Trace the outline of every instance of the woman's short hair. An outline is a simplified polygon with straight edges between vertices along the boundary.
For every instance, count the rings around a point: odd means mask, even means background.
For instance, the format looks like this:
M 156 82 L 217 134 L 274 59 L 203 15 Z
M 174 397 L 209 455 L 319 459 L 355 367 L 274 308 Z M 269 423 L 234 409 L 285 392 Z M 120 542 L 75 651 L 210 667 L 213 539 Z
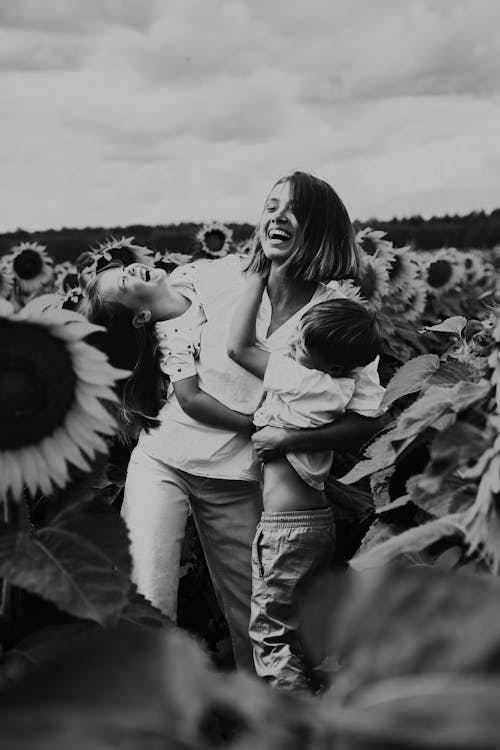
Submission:
M 380 352 L 381 346 L 381 329 L 375 313 L 365 307 L 361 303 L 351 299 L 337 298 L 317 303 L 308 309 L 302 316 L 299 325 L 303 343 L 307 350 L 321 355 L 328 362 L 343 367 L 347 370 L 366 365 L 373 361 Z
M 90 342 L 106 354 L 113 367 L 130 370 L 132 374 L 125 380 L 118 381 L 118 393 L 121 402 L 119 416 L 119 436 L 123 442 L 131 442 L 137 438 L 141 427 L 147 431 L 158 424 L 157 415 L 160 409 L 165 387 L 165 379 L 160 372 L 158 343 L 153 323 L 148 323 L 138 328 L 133 325 L 133 311 L 117 301 L 106 299 L 101 293 L 99 287 L 99 275 L 88 282 L 85 293 L 78 310 L 92 322 L 105 328 L 105 332 L 92 334 Z
M 298 171 L 277 181 L 275 186 L 286 182 L 290 183 L 296 216 L 299 224 L 300 233 L 294 251 L 282 266 L 287 276 L 308 281 L 325 282 L 335 279 L 340 279 L 356 275 L 359 268 L 359 252 L 355 239 L 355 232 L 345 205 L 332 187 L 326 182 L 308 173 Z M 254 272 L 261 272 L 268 269 L 268 262 L 264 254 L 259 239 L 258 225 L 252 238 L 252 247 L 248 269 Z

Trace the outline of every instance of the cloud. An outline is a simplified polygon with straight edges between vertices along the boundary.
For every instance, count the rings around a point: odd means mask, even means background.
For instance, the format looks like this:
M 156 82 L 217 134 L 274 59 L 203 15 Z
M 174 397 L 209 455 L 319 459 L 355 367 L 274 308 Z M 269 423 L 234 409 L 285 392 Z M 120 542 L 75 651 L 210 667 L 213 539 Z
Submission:
M 0 72 L 27 72 L 64 71 L 79 70 L 83 65 L 87 49 L 85 44 L 80 39 L 76 42 L 50 34 L 42 34 L 35 32 L 19 32 L 10 30 L 8 33 L 0 28 Z
M 0 157 L 3 167 L 0 201 L 9 226 L 107 225 L 213 219 L 257 221 L 265 195 L 276 179 L 296 169 L 310 171 L 330 182 L 344 199 L 353 217 L 455 211 L 495 207 L 500 193 L 499 159 L 500 99 L 497 92 L 498 43 L 496 33 L 499 10 L 490 0 L 454 0 L 453 4 L 422 0 L 308 0 L 308 4 L 277 0 L 265 4 L 250 0 L 174 0 L 155 2 L 82 2 L 75 0 L 42 2 L 0 2 L 0 81 L 3 115 L 0 121 Z
M 136 64 L 147 80 L 158 85 L 185 86 L 216 85 L 221 76 L 237 78 L 243 86 L 246 78 L 259 72 L 286 72 L 291 86 L 299 86 L 306 101 L 322 106 L 341 101 L 448 94 L 486 95 L 499 89 L 500 40 L 497 33 L 500 22 L 500 8 L 495 0 L 484 0 L 478 13 L 474 0 L 456 0 L 452 3 L 438 3 L 427 0 L 385 0 L 375 3 L 370 0 L 353 0 L 348 4 L 339 0 L 311 0 L 306 4 L 278 0 L 265 4 L 241 0 L 215 0 L 209 4 L 200 0 L 171 0 L 168 11 L 139 43 L 136 52 Z
M 111 26 L 122 26 L 141 31 L 148 29 L 156 16 L 161 0 L 109 0 L 51 0 L 44 2 L 37 0 L 4 0 L 0 5 L 0 27 L 45 31 L 52 33 L 87 34 Z

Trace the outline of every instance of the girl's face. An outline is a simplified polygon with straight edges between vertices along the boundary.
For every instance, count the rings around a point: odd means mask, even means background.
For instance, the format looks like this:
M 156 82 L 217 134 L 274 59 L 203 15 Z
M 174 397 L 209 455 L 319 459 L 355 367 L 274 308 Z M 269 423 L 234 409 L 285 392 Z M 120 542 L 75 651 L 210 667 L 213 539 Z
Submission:
M 135 312 L 145 309 L 150 309 L 152 305 L 164 295 L 167 285 L 167 276 L 165 270 L 138 263 L 135 263 L 125 267 L 114 267 L 101 271 L 98 275 L 98 285 L 101 295 L 109 301 L 116 301 Z
M 259 226 L 259 239 L 264 255 L 271 261 L 282 263 L 288 259 L 294 250 L 299 230 L 299 224 L 294 210 L 294 206 L 290 183 L 287 181 L 274 186 L 267 198 L 264 207 Z

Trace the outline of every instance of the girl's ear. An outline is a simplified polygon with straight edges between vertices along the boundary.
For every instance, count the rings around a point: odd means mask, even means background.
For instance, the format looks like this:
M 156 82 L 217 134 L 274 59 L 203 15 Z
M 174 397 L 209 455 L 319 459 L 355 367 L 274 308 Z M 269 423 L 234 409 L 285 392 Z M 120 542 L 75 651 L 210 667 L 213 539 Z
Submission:
M 147 309 L 144 309 L 134 315 L 132 323 L 135 328 L 139 328 L 150 322 L 151 318 L 151 311 Z

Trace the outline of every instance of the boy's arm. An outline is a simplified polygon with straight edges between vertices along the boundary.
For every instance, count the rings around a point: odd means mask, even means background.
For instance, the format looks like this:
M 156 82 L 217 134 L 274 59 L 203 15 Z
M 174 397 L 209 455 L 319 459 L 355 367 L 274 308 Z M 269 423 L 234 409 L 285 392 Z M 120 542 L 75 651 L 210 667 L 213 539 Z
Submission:
M 263 293 L 267 280 L 256 274 L 252 274 L 247 277 L 247 281 L 241 301 L 237 306 L 234 313 L 228 341 L 228 356 L 241 366 L 262 380 L 269 360 L 269 353 L 255 347 L 256 337 L 256 320 Z
M 368 417 L 349 411 L 330 424 L 320 428 L 296 430 L 267 427 L 257 431 L 252 437 L 254 448 L 261 461 L 266 462 L 274 459 L 290 451 L 298 451 L 311 452 L 324 450 L 345 451 L 356 452 L 379 431 L 383 428 L 387 421 L 387 416 L 375 417 Z
M 252 415 L 246 415 L 232 410 L 224 405 L 208 394 L 199 389 L 197 376 L 192 376 L 172 383 L 176 397 L 183 411 L 195 420 L 213 427 L 241 432 L 249 435 L 253 433 L 255 429 L 252 420 Z

